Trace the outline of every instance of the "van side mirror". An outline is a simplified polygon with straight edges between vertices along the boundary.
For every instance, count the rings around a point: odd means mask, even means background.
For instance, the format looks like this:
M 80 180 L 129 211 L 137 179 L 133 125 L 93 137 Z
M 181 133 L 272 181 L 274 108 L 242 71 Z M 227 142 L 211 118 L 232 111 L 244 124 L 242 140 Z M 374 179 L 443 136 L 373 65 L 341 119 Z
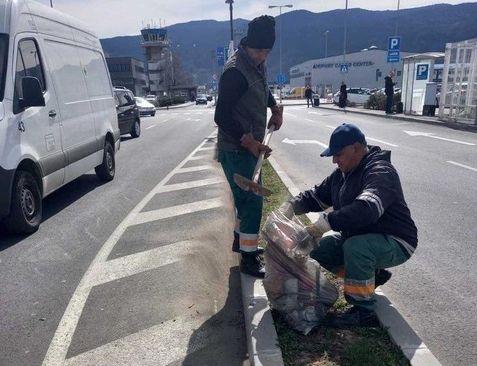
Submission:
M 22 77 L 21 82 L 23 94 L 23 98 L 19 100 L 19 108 L 24 109 L 31 107 L 38 107 L 45 106 L 45 101 L 42 90 L 41 85 L 39 80 L 35 77 L 25 76 L 27 77 Z

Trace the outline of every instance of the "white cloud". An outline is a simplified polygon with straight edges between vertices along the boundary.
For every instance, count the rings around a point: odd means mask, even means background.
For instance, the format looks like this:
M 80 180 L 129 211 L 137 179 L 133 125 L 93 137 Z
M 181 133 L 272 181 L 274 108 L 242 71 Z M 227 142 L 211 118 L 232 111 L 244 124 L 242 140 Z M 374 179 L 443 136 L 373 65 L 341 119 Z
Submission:
M 152 18 L 157 24 L 161 20 L 166 22 L 166 25 L 204 19 L 229 20 L 228 5 L 222 0 L 87 0 L 53 0 L 55 8 L 70 14 L 84 21 L 102 37 L 137 34 L 144 24 L 150 23 Z M 278 9 L 270 10 L 267 6 L 287 3 L 294 4 L 294 9 L 304 9 L 316 12 L 327 11 L 340 8 L 344 8 L 345 0 L 330 0 L 326 1 L 312 0 L 271 0 L 267 1 L 247 0 L 235 0 L 234 9 L 234 17 L 249 19 L 262 14 L 278 15 Z M 397 5 L 397 0 L 349 0 L 349 8 L 363 8 L 373 10 L 395 9 Z M 407 8 L 440 3 L 443 1 L 425 0 L 400 0 L 401 8 Z M 447 0 L 446 3 L 456 4 L 464 2 L 461 0 Z M 48 5 L 50 0 L 38 0 Z

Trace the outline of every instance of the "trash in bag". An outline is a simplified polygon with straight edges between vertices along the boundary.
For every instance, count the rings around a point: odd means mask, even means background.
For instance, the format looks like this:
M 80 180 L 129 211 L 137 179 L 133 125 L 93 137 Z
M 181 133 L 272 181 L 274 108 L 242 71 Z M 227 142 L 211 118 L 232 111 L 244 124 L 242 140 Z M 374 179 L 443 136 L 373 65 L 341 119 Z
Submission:
M 330 308 L 338 298 L 338 289 L 324 275 L 319 263 L 308 256 L 314 246 L 314 240 L 307 232 L 304 225 L 295 217 L 288 219 L 279 211 L 274 211 L 268 217 L 263 227 L 262 232 L 264 239 L 268 242 L 264 253 L 266 273 L 263 283 L 273 309 L 275 309 L 283 316 L 290 327 L 306 335 L 315 327 L 321 323 Z

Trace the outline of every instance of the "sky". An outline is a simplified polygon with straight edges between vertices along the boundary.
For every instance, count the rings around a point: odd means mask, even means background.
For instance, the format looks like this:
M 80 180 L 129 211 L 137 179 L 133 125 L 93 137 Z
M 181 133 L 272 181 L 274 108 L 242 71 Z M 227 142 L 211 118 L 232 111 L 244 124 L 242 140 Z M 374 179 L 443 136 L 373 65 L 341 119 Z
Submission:
M 169 25 L 203 19 L 228 20 L 229 16 L 228 4 L 223 0 L 53 0 L 54 8 L 74 16 L 86 23 L 102 38 L 124 35 L 136 35 L 143 26 L 152 23 Z M 315 12 L 320 12 L 343 8 L 346 0 L 270 0 L 266 1 L 258 0 L 235 0 L 234 7 L 234 18 L 250 19 L 263 14 L 278 15 L 278 9 L 268 9 L 268 5 L 276 5 L 293 4 L 293 10 L 303 9 Z M 349 0 L 349 7 L 376 10 L 396 9 L 398 0 Z M 400 0 L 401 8 L 409 8 L 441 3 L 457 4 L 465 2 L 461 0 Z M 37 0 L 48 5 L 50 0 Z

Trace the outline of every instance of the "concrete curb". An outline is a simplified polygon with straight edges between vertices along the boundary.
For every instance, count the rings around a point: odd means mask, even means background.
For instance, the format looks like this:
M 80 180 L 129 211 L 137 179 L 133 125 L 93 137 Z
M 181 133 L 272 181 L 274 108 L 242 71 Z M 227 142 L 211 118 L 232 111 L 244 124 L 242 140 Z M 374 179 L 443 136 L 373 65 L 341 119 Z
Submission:
M 244 317 L 250 366 L 284 366 L 281 349 L 278 346 L 278 338 L 268 302 L 268 298 L 265 291 L 262 280 L 242 273 L 241 274 L 242 297 L 244 312 Z
M 188 103 L 181 104 L 179 105 L 169 106 L 169 108 L 165 107 L 157 107 L 156 110 L 159 110 L 176 109 L 188 107 L 194 105 L 194 102 L 190 102 Z
M 389 115 L 381 114 L 383 115 L 378 115 L 372 112 L 363 111 L 357 110 L 346 109 L 346 110 L 323 106 L 321 104 L 319 108 L 345 113 L 352 113 L 366 115 L 376 117 L 393 119 L 410 122 L 416 122 L 431 125 L 446 127 L 454 129 L 472 132 L 477 132 L 477 126 L 468 125 L 460 123 L 445 122 L 439 121 L 434 121 L 421 118 L 416 116 L 398 115 Z
M 410 362 L 412 366 L 441 366 L 441 364 L 424 343 L 386 296 L 381 289 L 376 290 L 377 300 L 376 314 L 383 327 L 387 330 L 394 343 L 399 347 Z M 294 184 L 287 174 L 272 156 L 268 160 L 276 172 L 291 194 L 294 196 L 300 193 L 299 189 Z M 317 217 L 316 213 L 306 214 L 311 221 L 316 221 Z M 275 336 L 276 331 L 273 329 Z

